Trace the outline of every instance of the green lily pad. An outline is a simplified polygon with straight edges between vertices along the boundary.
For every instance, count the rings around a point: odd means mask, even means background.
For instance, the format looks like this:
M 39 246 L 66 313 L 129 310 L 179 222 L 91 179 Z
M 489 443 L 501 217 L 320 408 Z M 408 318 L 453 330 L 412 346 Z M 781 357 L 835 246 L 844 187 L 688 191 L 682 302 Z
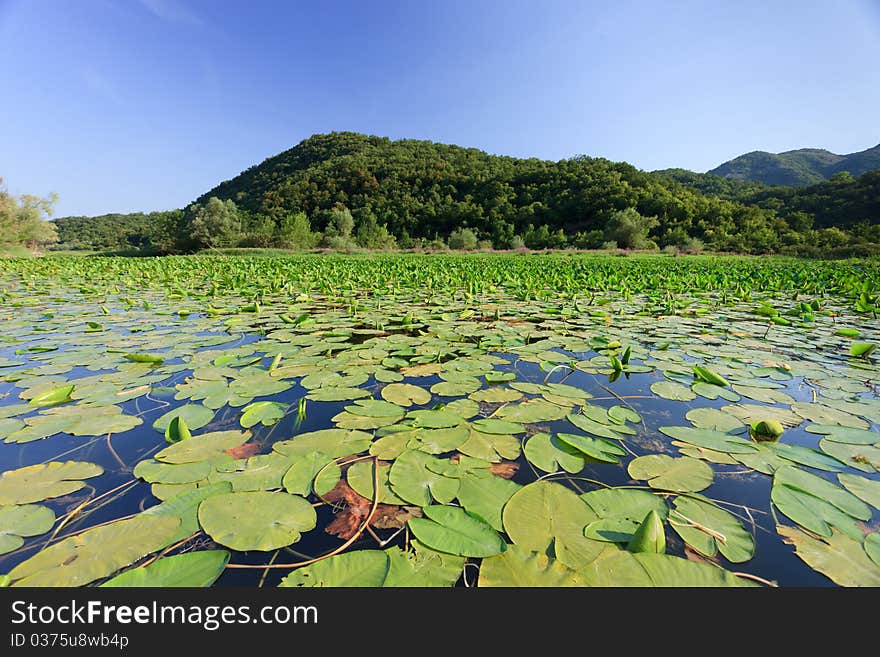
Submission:
M 803 422 L 803 418 L 790 410 L 776 407 L 746 404 L 732 404 L 723 406 L 720 410 L 736 417 L 747 424 L 764 420 L 775 420 L 787 427 L 795 427 Z
M 713 557 L 719 552 L 731 562 L 738 563 L 747 561 L 754 556 L 755 544 L 753 536 L 745 529 L 737 518 L 725 510 L 702 498 L 678 496 L 675 500 L 673 509 L 669 516 L 669 523 L 672 528 L 686 543 L 705 556 Z
M 481 419 L 472 423 L 473 428 L 482 433 L 493 434 L 505 434 L 510 435 L 524 432 L 525 428 L 520 424 L 508 421 L 489 418 L 490 419 Z
M 822 451 L 838 461 L 860 471 L 871 473 L 877 472 L 880 467 L 880 447 L 872 445 L 854 445 L 821 439 L 818 445 Z
M 405 432 L 409 437 L 405 446 L 412 449 L 418 449 L 433 454 L 439 454 L 455 450 L 468 440 L 470 433 L 466 425 L 439 429 L 417 429 L 411 432 Z
M 409 450 L 403 452 L 394 462 L 389 471 L 389 482 L 391 489 L 396 495 L 410 504 L 423 507 L 430 505 L 434 501 L 443 504 L 451 502 L 457 495 L 460 483 L 459 478 L 454 476 L 457 471 L 451 462 L 439 459 L 419 450 Z
M 851 493 L 863 501 L 871 505 L 876 509 L 880 510 L 880 481 L 869 479 L 865 477 L 853 474 L 841 473 L 838 477 L 839 482 Z
M 71 394 L 75 388 L 75 384 L 68 384 L 51 388 L 40 392 L 32 397 L 29 401 L 31 406 L 51 406 L 67 402 L 71 400 Z
M 374 500 L 374 481 L 373 464 L 368 461 L 361 461 L 351 465 L 346 472 L 347 481 L 353 490 L 368 500 Z M 390 464 L 381 462 L 378 466 L 379 490 L 378 503 L 394 505 L 406 505 L 406 501 L 396 496 L 390 487 L 389 480 Z
M 154 455 L 154 459 L 163 463 L 174 464 L 193 463 L 203 461 L 212 461 L 222 457 L 227 451 L 247 442 L 251 436 L 250 431 L 243 431 L 232 430 L 212 432 L 194 436 L 187 440 L 170 445 Z
M 585 415 L 579 414 L 569 414 L 565 416 L 571 424 L 584 431 L 598 437 L 621 441 L 623 437 L 619 431 L 620 425 L 611 426 L 607 424 L 602 424 L 591 419 Z
M 280 581 L 279 587 L 380 587 L 384 584 L 389 568 L 389 557 L 381 550 L 357 550 L 339 554 L 294 570 Z
M 55 515 L 52 510 L 44 506 L 30 504 L 18 505 L 0 506 L 0 555 L 20 548 L 24 543 L 24 537 L 38 536 L 50 530 L 55 521 Z
M 264 426 L 270 426 L 274 424 L 284 417 L 288 409 L 287 405 L 279 402 L 265 401 L 258 401 L 245 406 L 242 410 L 242 414 L 240 421 L 242 427 L 249 428 L 257 424 L 261 424 Z
M 543 553 L 526 549 L 518 545 L 510 545 L 502 554 L 482 559 L 477 587 L 560 587 L 583 586 L 582 582 L 575 571 Z
M 710 466 L 700 460 L 685 456 L 676 458 L 661 454 L 636 457 L 630 462 L 627 469 L 630 476 L 637 480 L 646 480 L 651 488 L 679 492 L 695 492 L 705 489 L 712 483 L 714 475 Z
M 521 392 L 509 388 L 497 387 L 490 388 L 479 390 L 468 395 L 468 398 L 474 401 L 484 403 L 506 403 L 519 401 L 523 396 Z
M 880 587 L 880 566 L 871 559 L 864 549 L 861 541 L 837 531 L 830 532 L 825 539 L 818 539 L 797 528 L 777 524 L 777 530 L 783 537 L 785 542 L 795 547 L 795 553 L 813 569 L 823 574 L 840 586 L 855 587 Z
M 146 516 L 161 515 L 175 517 L 180 519 L 180 525 L 176 534 L 169 539 L 169 543 L 175 543 L 195 534 L 200 530 L 197 516 L 198 508 L 202 501 L 212 496 L 232 492 L 232 487 L 227 481 L 218 483 L 198 485 L 194 488 L 189 489 L 167 498 L 162 503 L 145 510 L 142 514 Z
M 205 427 L 214 417 L 214 411 L 200 404 L 187 404 L 171 410 L 170 410 L 155 420 L 152 426 L 156 430 L 164 434 L 165 431 L 174 417 L 183 417 L 190 430 L 195 430 Z
M 527 440 L 523 447 L 523 452 L 527 460 L 535 467 L 545 472 L 550 473 L 564 470 L 572 474 L 577 474 L 583 470 L 585 463 L 585 458 L 581 452 L 563 443 L 555 436 L 545 433 L 536 433 Z
M 566 415 L 567 409 L 541 399 L 532 399 L 520 403 L 510 404 L 501 408 L 497 412 L 497 416 L 507 421 L 526 424 L 551 421 L 560 419 Z
M 823 404 L 806 402 L 796 402 L 790 406 L 793 412 L 803 418 L 817 424 L 838 425 L 851 428 L 862 429 L 868 429 L 870 424 L 861 418 L 846 412 Z
M 520 489 L 521 485 L 507 479 L 496 476 L 484 469 L 475 469 L 465 472 L 460 479 L 460 485 L 457 495 L 458 501 L 467 512 L 482 519 L 497 531 L 503 531 L 502 516 L 502 509 L 512 495 Z
M 665 399 L 676 401 L 689 401 L 696 399 L 697 395 L 689 388 L 681 384 L 670 381 L 659 381 L 652 384 L 650 388 L 653 393 Z
M 320 452 L 334 458 L 358 454 L 369 449 L 373 436 L 363 431 L 337 428 L 335 429 L 326 429 L 298 434 L 289 440 L 276 442 L 272 446 L 274 451 L 286 456 L 303 456 L 313 452 Z
M 438 551 L 466 557 L 489 557 L 502 552 L 506 546 L 500 535 L 485 521 L 468 513 L 462 508 L 443 505 L 431 505 L 423 508 L 425 518 L 411 518 L 408 522 L 410 529 L 417 539 L 427 546 Z
M 484 459 L 493 462 L 497 462 L 505 459 L 512 460 L 517 459 L 521 451 L 521 443 L 514 436 L 483 433 L 471 428 L 468 439 L 458 447 L 459 451 L 471 457 Z
M 771 491 L 771 500 L 776 508 L 784 515 L 803 527 L 821 536 L 830 537 L 834 527 L 854 538 L 862 536 L 853 520 L 870 520 L 871 512 L 867 505 L 850 492 L 817 475 L 814 475 L 795 466 L 785 466 L 775 470 L 773 485 Z
M 558 433 L 557 437 L 559 441 L 573 448 L 578 450 L 590 458 L 599 461 L 611 463 L 620 463 L 619 457 L 627 455 L 627 452 L 614 443 L 604 439 L 565 433 Z
M 568 567 L 578 570 L 595 559 L 606 544 L 586 538 L 583 533 L 586 525 L 597 519 L 596 514 L 571 490 L 557 483 L 542 481 L 537 481 L 523 487 L 509 499 L 502 512 L 503 526 L 510 539 L 524 550 L 545 553 L 552 547 L 558 560 Z
M 407 413 L 406 418 L 413 422 L 413 426 L 423 428 L 440 428 L 453 427 L 460 424 L 465 420 L 460 416 L 442 409 L 440 410 L 421 410 L 411 411 Z
M 240 551 L 269 551 L 290 545 L 300 540 L 302 533 L 315 528 L 317 520 L 315 510 L 303 497 L 286 493 L 275 493 L 264 491 L 236 492 L 212 496 L 203 501 L 198 510 L 199 522 L 206 533 L 219 544 Z
M 209 587 L 219 578 L 229 560 L 229 552 L 222 550 L 205 550 L 160 558 L 146 566 L 126 571 L 102 583 L 100 587 Z
M 21 505 L 63 496 L 77 491 L 87 485 L 83 480 L 101 475 L 104 471 L 102 467 L 94 463 L 72 461 L 60 462 L 53 461 L 47 463 L 28 466 L 14 470 L 8 470 L 0 474 L 0 505 Z
M 168 516 L 150 516 L 138 515 L 131 518 L 114 521 L 109 524 L 92 528 L 47 547 L 19 564 L 8 573 L 13 586 L 48 587 L 65 587 L 82 586 L 108 576 L 143 557 L 167 546 L 170 538 L 174 536 L 180 524 L 180 518 Z
M 709 449 L 732 454 L 739 453 L 750 453 L 756 451 L 756 444 L 752 441 L 718 431 L 688 427 L 659 427 L 660 432 L 677 440 Z
M 805 427 L 806 432 L 824 435 L 828 441 L 857 445 L 873 445 L 880 442 L 880 433 L 869 430 L 844 427 L 837 425 L 810 424 Z

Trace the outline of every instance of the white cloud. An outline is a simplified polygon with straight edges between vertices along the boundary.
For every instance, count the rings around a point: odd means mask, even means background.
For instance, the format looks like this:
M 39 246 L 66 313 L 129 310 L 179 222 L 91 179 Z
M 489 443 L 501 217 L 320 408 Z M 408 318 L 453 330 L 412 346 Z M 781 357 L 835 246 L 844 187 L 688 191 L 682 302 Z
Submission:
M 200 26 L 204 24 L 203 20 L 181 2 L 178 0 L 139 0 L 144 7 L 153 14 L 160 19 L 170 23 L 179 25 Z

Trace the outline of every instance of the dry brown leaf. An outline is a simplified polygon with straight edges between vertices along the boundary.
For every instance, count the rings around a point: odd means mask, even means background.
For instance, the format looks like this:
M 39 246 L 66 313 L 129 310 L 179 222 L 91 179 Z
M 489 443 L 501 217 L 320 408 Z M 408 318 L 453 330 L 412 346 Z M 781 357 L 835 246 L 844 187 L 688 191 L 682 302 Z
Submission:
M 515 475 L 519 468 L 519 463 L 508 461 L 502 461 L 500 462 L 491 464 L 488 469 L 494 474 L 506 479 L 510 479 Z
M 259 453 L 263 445 L 259 443 L 246 443 L 224 451 L 236 459 L 246 459 Z

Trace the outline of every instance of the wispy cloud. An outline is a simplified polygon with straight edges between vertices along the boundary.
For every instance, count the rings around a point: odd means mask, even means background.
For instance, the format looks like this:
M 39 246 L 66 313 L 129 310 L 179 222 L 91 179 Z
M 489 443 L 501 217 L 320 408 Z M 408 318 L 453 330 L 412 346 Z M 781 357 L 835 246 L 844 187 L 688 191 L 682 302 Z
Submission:
M 205 23 L 200 17 L 178 0 L 139 0 L 144 7 L 158 18 L 169 23 L 186 26 L 201 26 Z
M 122 97 L 118 92 L 113 84 L 103 75 L 92 69 L 87 69 L 80 72 L 83 80 L 88 88 L 103 99 L 112 103 L 118 106 L 123 106 L 125 103 Z

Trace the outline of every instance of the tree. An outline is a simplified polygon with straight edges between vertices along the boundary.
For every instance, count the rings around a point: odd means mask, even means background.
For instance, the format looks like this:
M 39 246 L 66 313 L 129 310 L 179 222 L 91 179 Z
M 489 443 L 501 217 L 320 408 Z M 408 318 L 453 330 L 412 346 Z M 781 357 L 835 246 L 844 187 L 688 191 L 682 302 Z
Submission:
M 190 219 L 189 223 L 190 235 L 198 248 L 215 248 L 232 246 L 238 241 L 241 231 L 241 223 L 236 204 L 230 199 L 223 201 L 216 197 L 211 197 L 203 207 L 195 203 L 188 208 Z
M 450 234 L 447 242 L 450 249 L 459 250 L 474 250 L 477 246 L 478 240 L 476 234 L 469 228 L 458 228 Z
M 606 240 L 616 242 L 619 248 L 628 249 L 637 249 L 656 248 L 657 244 L 647 238 L 650 230 L 658 226 L 659 222 L 656 216 L 642 216 L 634 207 L 630 207 L 612 214 L 605 228 L 604 235 Z
M 318 240 L 319 236 L 312 232 L 310 223 L 307 216 L 303 211 L 295 214 L 282 217 L 276 231 L 275 241 L 277 245 L 286 248 L 305 250 L 312 248 Z
M 38 245 L 59 241 L 55 225 L 46 220 L 53 214 L 53 205 L 57 200 L 57 195 L 51 194 L 46 198 L 26 194 L 18 197 L 11 195 L 2 187 L 4 179 L 0 178 L 0 245 L 23 245 L 35 250 Z
M 345 206 L 338 205 L 330 211 L 329 220 L 324 234 L 329 237 L 351 238 L 355 223 L 351 211 Z
M 356 236 L 356 241 L 357 245 L 363 248 L 380 250 L 393 249 L 397 246 L 395 237 L 388 232 L 386 224 L 379 224 L 375 217 L 372 213 L 368 212 L 363 215 L 359 223 Z

